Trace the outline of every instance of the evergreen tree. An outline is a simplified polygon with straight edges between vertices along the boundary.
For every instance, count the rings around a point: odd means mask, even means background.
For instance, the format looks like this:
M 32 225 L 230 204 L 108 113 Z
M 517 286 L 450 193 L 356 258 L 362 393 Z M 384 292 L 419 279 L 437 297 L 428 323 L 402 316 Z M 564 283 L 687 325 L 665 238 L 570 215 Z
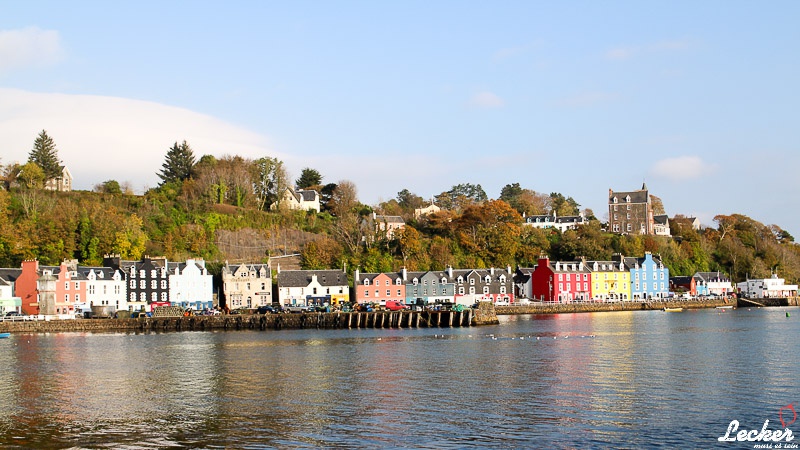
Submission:
M 192 177 L 195 163 L 195 157 L 192 150 L 185 140 L 180 145 L 176 142 L 169 150 L 166 156 L 166 160 L 162 166 L 162 170 L 158 175 L 162 180 L 161 185 L 177 181 L 183 181 Z
M 322 180 L 322 176 L 317 170 L 309 168 L 304 168 L 301 173 L 301 175 L 296 181 L 296 185 L 298 189 L 305 189 L 309 187 L 316 186 L 320 185 Z
M 37 137 L 34 142 L 33 148 L 30 152 L 28 162 L 34 163 L 42 169 L 46 180 L 60 178 L 62 174 L 62 166 L 57 153 L 57 149 L 53 139 L 43 130 Z

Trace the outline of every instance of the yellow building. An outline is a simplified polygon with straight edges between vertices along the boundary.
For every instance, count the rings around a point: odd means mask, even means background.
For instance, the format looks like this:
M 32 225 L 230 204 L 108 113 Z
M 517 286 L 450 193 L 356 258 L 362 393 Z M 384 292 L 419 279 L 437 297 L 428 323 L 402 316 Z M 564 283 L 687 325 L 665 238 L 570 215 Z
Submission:
M 631 293 L 630 272 L 622 262 L 606 261 L 587 261 L 585 264 L 591 272 L 592 298 L 596 301 L 606 302 L 613 301 L 627 301 L 631 299 Z

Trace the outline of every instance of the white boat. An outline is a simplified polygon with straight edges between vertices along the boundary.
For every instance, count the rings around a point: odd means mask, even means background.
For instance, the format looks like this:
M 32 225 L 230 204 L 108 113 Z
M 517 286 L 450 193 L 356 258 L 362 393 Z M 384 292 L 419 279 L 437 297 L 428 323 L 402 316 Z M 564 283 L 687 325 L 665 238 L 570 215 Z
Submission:
M 734 308 L 733 305 L 726 305 L 722 306 L 717 306 L 716 309 L 732 309 Z
M 675 308 L 671 308 L 665 307 L 663 310 L 666 312 L 682 312 L 683 310 L 683 308 L 679 307 Z

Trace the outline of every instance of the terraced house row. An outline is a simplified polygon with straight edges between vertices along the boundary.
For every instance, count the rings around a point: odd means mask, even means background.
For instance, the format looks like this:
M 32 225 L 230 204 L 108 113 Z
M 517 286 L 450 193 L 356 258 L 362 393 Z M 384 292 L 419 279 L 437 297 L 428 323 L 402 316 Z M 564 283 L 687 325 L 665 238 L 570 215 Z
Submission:
M 545 256 L 540 257 L 536 266 L 532 268 L 519 268 L 514 276 L 518 296 L 538 301 L 553 302 L 590 301 L 621 301 L 669 297 L 670 282 L 669 271 L 658 256 L 646 253 L 642 258 L 626 257 L 617 253 L 610 261 L 588 261 L 584 259 L 573 261 L 551 261 Z

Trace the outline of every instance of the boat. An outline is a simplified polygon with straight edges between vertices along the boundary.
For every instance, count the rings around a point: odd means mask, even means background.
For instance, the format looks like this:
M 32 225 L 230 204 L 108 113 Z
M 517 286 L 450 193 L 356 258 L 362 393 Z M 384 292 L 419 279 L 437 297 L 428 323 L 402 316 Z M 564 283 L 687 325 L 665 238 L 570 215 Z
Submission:
M 0 333 L 0 338 L 9 338 L 11 334 L 12 333 L 6 332 L 2 332 L 4 333 Z
M 683 310 L 683 308 L 682 307 L 678 307 L 674 308 L 665 307 L 663 310 L 666 312 L 682 312 Z
M 733 305 L 725 305 L 723 306 L 717 306 L 716 309 L 733 309 Z

